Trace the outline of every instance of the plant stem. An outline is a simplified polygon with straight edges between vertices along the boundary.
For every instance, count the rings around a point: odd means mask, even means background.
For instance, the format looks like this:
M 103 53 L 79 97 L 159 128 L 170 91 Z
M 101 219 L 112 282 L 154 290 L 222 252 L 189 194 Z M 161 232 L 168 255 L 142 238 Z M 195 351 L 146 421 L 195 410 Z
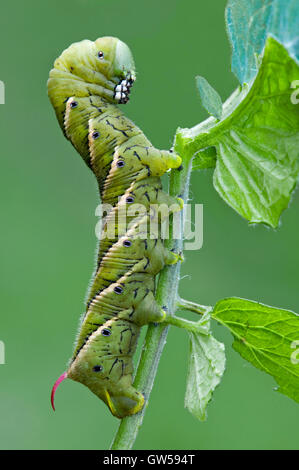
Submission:
M 172 315 L 168 315 L 165 321 L 170 325 L 173 325 L 183 329 L 189 331 L 196 333 L 197 333 L 201 330 L 199 330 L 198 322 L 191 321 Z
M 143 420 L 145 412 L 153 385 L 157 370 L 159 361 L 165 344 L 169 326 L 164 324 L 149 324 L 136 374 L 134 384 L 135 387 L 144 394 L 145 400 L 145 404 L 141 412 L 135 415 L 122 419 L 111 446 L 112 450 L 123 449 L 128 450 L 132 448 Z M 181 263 L 170 266 L 166 266 L 161 272 L 159 278 L 156 295 L 157 302 L 169 312 L 174 315 L 176 309 L 176 305 Z M 170 175 L 169 194 L 183 198 L 185 205 L 188 201 L 190 177 L 192 165 L 190 158 L 183 165 L 182 170 L 172 170 Z M 177 253 L 183 252 L 183 234 L 185 211 L 182 210 L 180 216 L 180 236 L 177 240 L 173 238 L 173 219 L 170 223 L 169 232 L 169 239 L 165 241 L 165 246 Z
M 206 306 L 202 305 L 183 299 L 179 298 L 177 302 L 177 306 L 178 308 L 182 308 L 196 313 L 201 314 L 201 315 L 211 311 L 212 309 L 212 307 L 210 306 Z

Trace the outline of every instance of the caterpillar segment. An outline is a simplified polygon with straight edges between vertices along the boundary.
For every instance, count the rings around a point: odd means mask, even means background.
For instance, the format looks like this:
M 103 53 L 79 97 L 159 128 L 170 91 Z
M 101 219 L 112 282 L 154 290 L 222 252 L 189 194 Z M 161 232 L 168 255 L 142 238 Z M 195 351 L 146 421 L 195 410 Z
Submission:
M 68 370 L 60 376 L 53 388 L 51 397 L 53 408 L 55 391 L 63 379 L 69 378 L 84 384 L 106 404 L 114 416 L 121 418 L 137 413 L 142 409 L 144 402 L 142 391 L 137 391 L 133 385 L 133 358 L 141 327 L 152 322 L 163 322 L 165 313 L 155 300 L 155 278 L 164 266 L 180 261 L 179 255 L 166 249 L 161 238 L 161 225 L 170 212 L 181 211 L 183 200 L 169 196 L 163 191 L 160 177 L 171 168 L 180 168 L 181 158 L 173 152 L 157 150 L 137 126 L 122 113 L 118 106 L 128 101 L 131 88 L 135 80 L 135 68 L 133 58 L 128 46 L 116 38 L 104 37 L 93 42 L 86 40 L 70 45 L 55 62 L 48 81 L 48 94 L 65 137 L 70 141 L 97 179 L 102 204 L 109 204 L 111 209 L 103 223 L 99 246 L 96 270 L 89 293 L 85 312 Z M 162 205 L 167 209 L 164 214 L 158 209 Z M 156 228 L 156 232 L 151 229 L 151 222 Z

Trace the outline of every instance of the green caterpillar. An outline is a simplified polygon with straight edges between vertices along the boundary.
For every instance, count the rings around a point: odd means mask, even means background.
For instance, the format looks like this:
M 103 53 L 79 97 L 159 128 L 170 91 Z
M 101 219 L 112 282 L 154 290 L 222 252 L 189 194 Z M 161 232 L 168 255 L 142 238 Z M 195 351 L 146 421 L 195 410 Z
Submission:
M 133 366 L 132 357 L 136 347 L 140 327 L 151 322 L 162 322 L 165 318 L 165 313 L 155 301 L 155 277 L 166 264 L 177 263 L 179 256 L 165 248 L 160 235 L 153 239 L 148 233 L 140 238 L 140 228 L 145 220 L 153 218 L 151 206 L 158 203 L 182 209 L 182 200 L 174 198 L 163 192 L 160 178 L 168 169 L 181 167 L 181 158 L 174 153 L 154 148 L 142 131 L 119 110 L 116 104 L 125 104 L 129 98 L 130 89 L 135 79 L 135 70 L 133 58 L 129 47 L 117 38 L 103 37 L 94 42 L 87 40 L 70 45 L 55 62 L 48 81 L 48 94 L 65 137 L 70 141 L 96 176 L 102 203 L 109 204 L 113 207 L 104 224 L 103 232 L 109 228 L 115 216 L 123 209 L 128 210 L 131 203 L 142 204 L 147 212 L 138 218 L 128 217 L 124 232 L 117 224 L 115 236 L 109 239 L 102 237 L 99 248 L 97 266 L 88 297 L 86 310 L 68 370 L 57 380 L 52 391 L 52 405 L 54 409 L 54 395 L 57 387 L 63 379 L 70 378 L 85 385 L 108 405 L 113 415 L 120 418 L 136 413 L 143 408 L 144 396 L 132 386 Z M 162 218 L 155 214 L 156 218 L 161 226 Z

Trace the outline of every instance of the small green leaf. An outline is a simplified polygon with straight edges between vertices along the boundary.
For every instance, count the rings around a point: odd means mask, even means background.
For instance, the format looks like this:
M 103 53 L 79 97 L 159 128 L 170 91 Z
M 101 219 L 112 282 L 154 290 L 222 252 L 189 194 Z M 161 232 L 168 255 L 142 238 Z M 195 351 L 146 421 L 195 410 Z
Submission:
M 212 168 L 215 168 L 216 164 L 216 148 L 214 147 L 206 147 L 208 148 L 202 150 L 196 154 L 193 160 L 192 165 L 192 169 L 195 170 L 200 170 Z
M 200 96 L 201 102 L 203 106 L 209 114 L 215 117 L 220 121 L 222 114 L 222 103 L 221 99 L 219 95 L 216 91 L 208 82 L 204 77 L 198 76 L 197 75 L 196 79 L 196 86 Z
M 185 407 L 196 417 L 202 421 L 206 419 L 206 409 L 215 388 L 220 382 L 225 369 L 225 358 L 224 345 L 216 340 L 210 333 L 210 327 L 209 314 L 205 314 L 198 324 L 202 323 L 203 327 L 200 332 L 195 333 L 188 330 L 190 341 L 190 347 L 189 364 L 187 378 L 187 385 L 185 397 Z
M 280 387 L 278 391 L 299 402 L 299 315 L 291 311 L 274 308 L 260 303 L 238 298 L 229 298 L 218 301 L 212 313 L 212 317 L 228 328 L 234 336 L 233 347 L 242 357 L 259 369 L 273 376 Z

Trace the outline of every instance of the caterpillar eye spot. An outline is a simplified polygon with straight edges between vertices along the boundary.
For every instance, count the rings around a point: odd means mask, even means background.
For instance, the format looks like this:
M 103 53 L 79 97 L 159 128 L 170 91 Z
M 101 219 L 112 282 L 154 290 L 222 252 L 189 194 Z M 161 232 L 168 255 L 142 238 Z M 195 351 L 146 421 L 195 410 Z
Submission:
M 125 240 L 123 243 L 123 246 L 128 247 L 130 247 L 132 244 L 133 243 L 129 240 Z
M 95 140 L 96 139 L 100 136 L 100 133 L 98 131 L 94 131 L 92 134 L 92 138 Z
M 76 108 L 78 106 L 78 102 L 74 101 L 73 100 L 70 104 L 71 109 L 72 108 Z
M 133 203 L 134 202 L 134 198 L 132 196 L 128 196 L 126 199 L 126 202 L 129 203 Z
M 114 287 L 114 292 L 117 294 L 121 294 L 123 291 L 122 287 L 118 286 Z
M 106 337 L 110 336 L 112 333 L 110 329 L 103 329 L 101 332 L 102 335 Z
M 122 160 L 118 160 L 116 164 L 119 168 L 124 166 L 125 164 L 126 163 Z
M 95 372 L 101 372 L 103 371 L 103 367 L 101 365 L 98 365 L 94 366 L 92 370 Z
M 104 53 L 101 51 L 99 51 L 97 55 L 99 59 L 103 59 L 104 57 Z

